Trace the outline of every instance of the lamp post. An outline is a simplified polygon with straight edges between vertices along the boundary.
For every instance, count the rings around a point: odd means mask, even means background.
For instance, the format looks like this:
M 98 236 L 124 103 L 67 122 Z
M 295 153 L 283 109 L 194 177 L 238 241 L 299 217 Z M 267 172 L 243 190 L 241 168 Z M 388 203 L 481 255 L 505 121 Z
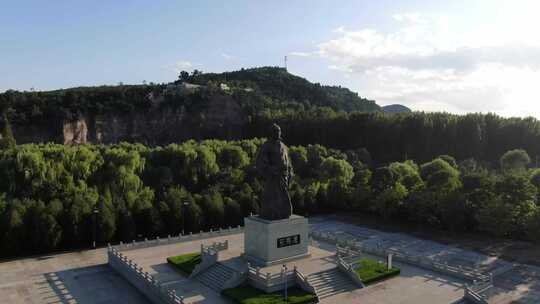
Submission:
M 284 293 L 285 303 L 288 303 L 287 294 L 287 269 L 288 271 L 286 264 L 283 264 L 284 278 Z
M 96 245 L 97 223 L 97 217 L 99 213 L 99 209 L 96 207 L 94 207 L 92 211 L 92 222 L 93 226 L 92 235 L 93 242 L 92 244 L 92 248 L 96 249 Z
M 183 219 L 182 226 L 182 235 L 186 234 L 185 233 L 185 214 L 186 208 L 189 204 L 189 202 L 183 202 L 182 207 L 183 207 L 182 214 Z

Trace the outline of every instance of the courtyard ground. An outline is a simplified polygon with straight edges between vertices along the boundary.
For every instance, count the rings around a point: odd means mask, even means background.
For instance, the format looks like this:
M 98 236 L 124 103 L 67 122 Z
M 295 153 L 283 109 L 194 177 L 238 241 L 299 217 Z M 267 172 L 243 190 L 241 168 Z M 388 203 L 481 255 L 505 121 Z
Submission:
M 13 304 L 23 303 L 42 304 L 107 303 L 127 303 L 140 304 L 148 302 L 139 292 L 107 265 L 106 249 L 98 249 L 85 251 L 42 256 L 11 261 L 0 263 L 0 303 Z
M 42 256 L 9 261 L 0 263 L 0 303 L 148 303 L 142 295 L 107 266 L 106 249 L 92 250 Z M 403 233 L 383 231 L 347 223 L 335 216 L 310 218 L 311 229 L 328 232 L 372 244 L 401 251 L 410 255 L 425 256 L 440 261 L 472 267 L 476 267 L 485 271 L 509 270 L 495 277 L 495 286 L 486 294 L 493 303 L 540 303 L 540 267 L 524 264 L 514 264 L 496 257 L 468 250 L 450 243 L 442 243 L 411 236 Z M 462 281 L 408 265 L 394 263 L 403 270 L 400 276 L 365 288 L 342 293 L 323 299 L 322 303 L 371 303 L 392 304 L 423 303 L 446 304 L 454 302 L 463 294 Z M 211 290 L 197 282 L 189 280 L 166 264 L 165 257 L 199 250 L 201 241 L 192 242 L 127 251 L 126 255 L 157 276 L 160 281 L 167 282 L 181 294 L 185 294 L 204 303 L 227 303 Z M 307 274 L 317 269 L 333 266 L 331 256 L 334 247 L 328 244 L 315 242 L 311 257 L 298 266 Z M 243 236 L 239 234 L 221 238 L 202 240 L 206 244 L 229 239 L 231 249 L 220 256 L 224 263 L 239 267 L 237 258 L 243 247 Z

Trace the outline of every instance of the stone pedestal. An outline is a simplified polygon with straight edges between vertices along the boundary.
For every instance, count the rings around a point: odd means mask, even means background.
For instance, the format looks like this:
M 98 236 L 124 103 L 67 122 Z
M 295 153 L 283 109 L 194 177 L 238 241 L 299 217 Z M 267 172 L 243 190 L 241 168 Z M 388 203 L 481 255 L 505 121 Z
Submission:
M 256 216 L 253 216 L 245 218 L 244 240 L 245 256 L 251 263 L 262 267 L 287 262 L 291 260 L 308 257 L 309 229 L 307 218 L 297 215 L 293 215 L 287 219 L 271 221 L 262 219 Z

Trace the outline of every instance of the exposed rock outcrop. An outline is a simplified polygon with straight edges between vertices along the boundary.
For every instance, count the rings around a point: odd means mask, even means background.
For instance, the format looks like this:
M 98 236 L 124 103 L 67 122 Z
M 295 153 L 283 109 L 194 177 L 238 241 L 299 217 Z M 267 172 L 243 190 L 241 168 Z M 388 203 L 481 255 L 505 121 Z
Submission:
M 187 113 L 184 107 L 176 108 L 169 106 L 161 105 L 161 96 L 154 97 L 153 101 L 157 101 L 152 108 L 145 112 L 115 113 L 100 115 L 86 115 L 74 121 L 47 122 L 47 125 L 37 124 L 17 125 L 13 126 L 14 134 L 18 143 L 37 143 L 52 142 L 72 145 L 90 143 L 98 143 L 109 144 L 123 141 L 138 142 L 151 145 L 161 145 L 193 138 L 197 139 L 210 138 L 214 137 L 228 139 L 239 138 L 242 134 L 242 127 L 248 119 L 240 106 L 230 95 L 217 94 L 211 98 L 203 111 L 198 113 Z
M 79 144 L 83 144 L 87 143 L 87 138 L 88 130 L 86 122 L 86 119 L 82 118 L 76 121 L 68 122 L 63 122 L 63 144 L 68 145 Z

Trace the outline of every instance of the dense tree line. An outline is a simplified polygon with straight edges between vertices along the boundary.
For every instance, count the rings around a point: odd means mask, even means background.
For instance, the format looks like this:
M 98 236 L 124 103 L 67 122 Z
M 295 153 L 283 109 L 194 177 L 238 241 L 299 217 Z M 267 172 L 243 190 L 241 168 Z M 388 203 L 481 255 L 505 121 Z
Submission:
M 178 234 L 183 230 L 196 232 L 200 230 L 241 224 L 244 216 L 258 212 L 262 183 L 253 166 L 261 139 L 224 142 L 219 140 L 193 141 L 161 147 L 149 147 L 137 144 L 63 146 L 51 144 L 10 146 L 0 151 L 0 251 L 2 256 L 42 252 L 63 248 L 85 247 L 91 243 L 94 220 L 96 225 L 98 242 L 129 241 L 136 238 Z M 489 170 L 473 159 L 457 162 L 452 156 L 443 155 L 420 165 L 411 160 L 390 163 L 379 167 L 370 166 L 370 153 L 366 150 L 336 150 L 319 145 L 291 146 L 290 154 L 296 174 L 291 185 L 291 194 L 296 214 L 311 214 L 353 210 L 392 219 L 415 222 L 458 232 L 481 231 L 498 236 L 537 240 L 540 236 L 540 219 L 539 204 L 540 170 L 528 168 L 530 159 L 524 150 L 511 150 L 501 157 L 501 170 Z M 99 212 L 94 218 L 94 209 Z
M 269 110 L 254 117 L 247 128 L 246 138 L 264 136 L 267 126 L 276 121 L 282 128 L 288 142 L 295 145 L 317 144 L 342 150 L 365 148 L 370 152 L 375 162 L 381 164 L 393 161 L 410 159 L 419 162 L 426 162 L 440 155 L 449 154 L 461 161 L 470 158 L 478 160 L 495 169 L 498 165 L 499 157 L 508 150 L 521 148 L 527 151 L 535 164 L 540 152 L 540 121 L 532 117 L 522 118 L 504 118 L 494 114 L 476 114 L 458 115 L 446 113 L 428 113 L 418 112 L 389 115 L 381 113 L 337 112 L 329 108 L 317 108 L 303 111 Z
M 41 124 L 50 122 L 76 119 L 84 115 L 94 115 L 106 113 L 128 113 L 132 111 L 144 111 L 151 107 L 151 101 L 147 97 L 150 92 L 160 93 L 166 85 L 147 84 L 149 85 L 126 85 L 110 86 L 82 87 L 49 91 L 21 91 L 9 90 L 0 94 L 0 112 L 8 117 L 13 124 Z
M 342 150 L 352 150 L 364 148 L 371 152 L 374 164 L 382 164 L 396 160 L 410 159 L 419 162 L 426 162 L 440 155 L 449 154 L 461 161 L 469 158 L 473 158 L 493 168 L 498 168 L 498 158 L 506 151 L 517 148 L 522 148 L 528 152 L 534 165 L 540 155 L 540 121 L 534 118 L 504 118 L 494 114 L 479 114 L 457 115 L 446 113 L 426 113 L 418 112 L 389 115 L 381 113 L 349 112 L 337 111 L 328 107 L 307 107 L 297 102 L 276 103 L 270 98 L 259 93 L 237 90 L 229 93 L 241 104 L 247 118 L 240 134 L 228 134 L 229 138 L 239 139 L 250 138 L 258 138 L 266 135 L 268 125 L 277 121 L 284 131 L 287 142 L 293 145 L 317 144 Z M 215 137 L 219 132 L 204 129 L 208 122 L 201 113 L 205 108 L 209 99 L 216 94 L 211 87 L 187 96 L 165 96 L 164 102 L 159 106 L 176 107 L 183 107 L 187 114 L 185 119 L 186 127 L 193 130 L 192 138 L 197 140 Z M 45 100 L 39 102 L 42 106 L 32 105 L 35 100 L 22 93 L 8 92 L 0 96 L 5 99 L 10 94 L 28 102 L 15 102 L 6 108 L 4 119 L 0 118 L 0 128 L 4 128 L 6 118 L 15 126 L 22 121 L 30 121 L 37 124 L 42 120 L 48 124 L 62 121 L 52 108 L 61 109 L 68 104 L 63 101 L 56 103 Z M 77 115 L 77 111 L 85 114 L 86 109 L 92 108 L 93 113 L 112 107 L 122 108 L 121 104 L 134 111 L 145 111 L 152 106 L 143 100 L 129 104 L 134 100 L 127 97 L 113 102 L 114 98 L 108 99 L 96 93 L 94 100 L 86 95 L 87 104 L 76 103 L 60 116 Z M 121 93 L 122 88 L 103 88 L 104 92 L 118 90 L 119 97 L 127 92 Z M 149 93 L 150 88 L 131 89 Z M 73 96 L 85 96 L 73 92 Z M 60 101 L 68 97 L 58 97 Z M 97 102 L 108 100 L 111 102 Z
M 385 164 L 393 161 L 411 159 L 421 164 L 446 153 L 461 161 L 472 157 L 490 168 L 497 169 L 500 155 L 511 149 L 522 148 L 530 155 L 535 165 L 540 154 L 540 122 L 534 118 L 505 118 L 492 114 L 455 115 L 447 113 L 425 113 L 419 112 L 388 115 L 373 111 L 368 102 L 345 89 L 317 85 L 289 73 L 283 68 L 264 67 L 217 74 L 197 71 L 181 73 L 180 82 L 185 81 L 204 84 L 204 88 L 187 95 L 169 94 L 165 84 L 128 85 L 76 88 L 46 92 L 22 92 L 10 91 L 0 94 L 0 129 L 6 124 L 2 122 L 8 119 L 16 129 L 19 124 L 61 124 L 56 129 L 61 130 L 62 121 L 76 118 L 82 115 L 114 113 L 146 112 L 153 107 L 182 108 L 186 112 L 183 129 L 192 130 L 179 139 L 192 138 L 198 140 L 217 137 L 221 133 L 206 127 L 210 125 L 204 112 L 213 96 L 217 94 L 228 94 L 241 105 L 244 118 L 242 127 L 244 131 L 236 134 L 226 134 L 228 140 L 265 137 L 267 125 L 277 121 L 284 131 L 288 143 L 294 145 L 318 144 L 341 150 L 367 149 L 373 157 L 371 165 Z M 161 102 L 154 104 L 148 95 L 164 97 Z M 219 90 L 219 83 L 226 83 L 232 88 L 228 91 Z M 168 141 L 157 144 L 169 144 L 171 136 L 167 136 Z M 129 138 L 125 140 L 140 141 L 140 138 Z

